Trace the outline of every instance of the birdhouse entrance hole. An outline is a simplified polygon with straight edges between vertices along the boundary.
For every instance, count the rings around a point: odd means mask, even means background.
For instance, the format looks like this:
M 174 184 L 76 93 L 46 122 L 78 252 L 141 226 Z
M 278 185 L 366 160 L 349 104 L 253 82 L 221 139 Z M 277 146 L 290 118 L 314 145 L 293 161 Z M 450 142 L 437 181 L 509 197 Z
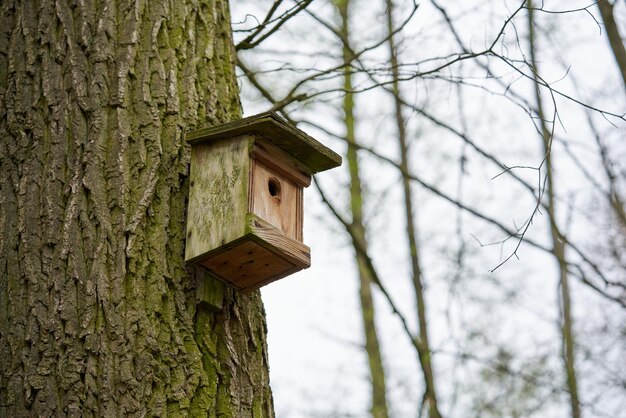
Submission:
M 281 189 L 280 182 L 275 178 L 270 178 L 268 182 L 268 189 L 271 196 L 278 200 L 280 200 L 280 195 Z

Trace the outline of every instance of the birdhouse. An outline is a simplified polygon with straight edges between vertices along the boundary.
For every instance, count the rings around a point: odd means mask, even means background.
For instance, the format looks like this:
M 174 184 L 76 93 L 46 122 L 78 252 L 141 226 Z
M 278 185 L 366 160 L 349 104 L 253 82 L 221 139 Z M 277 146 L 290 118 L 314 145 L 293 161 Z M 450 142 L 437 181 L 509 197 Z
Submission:
M 218 126 L 192 132 L 187 135 L 187 140 L 191 145 L 190 189 L 187 221 L 185 258 L 187 262 L 201 265 L 216 277 L 242 292 L 248 292 L 310 266 L 310 249 L 303 242 L 303 189 L 310 185 L 312 174 L 340 166 L 341 157 L 274 113 L 261 114 Z

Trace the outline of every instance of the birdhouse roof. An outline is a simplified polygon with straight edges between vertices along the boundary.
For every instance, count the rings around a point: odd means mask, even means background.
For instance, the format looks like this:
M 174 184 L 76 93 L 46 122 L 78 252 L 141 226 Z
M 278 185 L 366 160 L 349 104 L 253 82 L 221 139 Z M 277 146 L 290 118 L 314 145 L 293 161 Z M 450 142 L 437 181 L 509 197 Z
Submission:
M 203 143 L 208 143 L 223 139 L 231 138 L 250 133 L 257 133 L 267 140 L 298 160 L 311 170 L 312 174 L 340 166 L 342 160 L 340 156 L 301 130 L 297 128 L 273 112 L 267 112 L 220 125 L 194 131 L 187 134 L 186 139 L 192 146 Z

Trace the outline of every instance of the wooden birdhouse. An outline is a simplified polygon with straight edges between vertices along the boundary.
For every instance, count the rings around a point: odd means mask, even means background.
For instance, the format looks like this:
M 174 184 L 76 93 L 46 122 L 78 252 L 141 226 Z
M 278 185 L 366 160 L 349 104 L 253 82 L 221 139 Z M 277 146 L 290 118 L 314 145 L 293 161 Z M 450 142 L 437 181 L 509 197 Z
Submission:
M 187 135 L 187 140 L 191 145 L 190 189 L 186 232 L 187 236 L 185 258 L 187 262 L 202 265 L 216 277 L 243 292 L 248 292 L 310 266 L 310 249 L 303 242 L 303 188 L 310 185 L 311 175 L 341 165 L 341 157 L 272 112 L 261 114 L 218 126 L 192 132 Z

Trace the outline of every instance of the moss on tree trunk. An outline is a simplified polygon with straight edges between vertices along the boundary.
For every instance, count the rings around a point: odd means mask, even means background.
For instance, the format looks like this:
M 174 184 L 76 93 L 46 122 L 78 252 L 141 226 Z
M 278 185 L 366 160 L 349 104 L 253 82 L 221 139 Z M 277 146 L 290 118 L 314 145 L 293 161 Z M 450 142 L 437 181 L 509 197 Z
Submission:
M 199 303 L 195 283 L 207 278 L 187 270 L 183 258 L 189 148 L 184 142 L 184 131 L 237 118 L 240 113 L 227 1 L 101 1 L 3 0 L 0 7 L 0 364 L 0 416 L 210 416 L 257 417 L 274 416 L 268 376 L 264 312 L 258 292 L 242 298 L 225 288 L 223 299 L 212 304 Z

